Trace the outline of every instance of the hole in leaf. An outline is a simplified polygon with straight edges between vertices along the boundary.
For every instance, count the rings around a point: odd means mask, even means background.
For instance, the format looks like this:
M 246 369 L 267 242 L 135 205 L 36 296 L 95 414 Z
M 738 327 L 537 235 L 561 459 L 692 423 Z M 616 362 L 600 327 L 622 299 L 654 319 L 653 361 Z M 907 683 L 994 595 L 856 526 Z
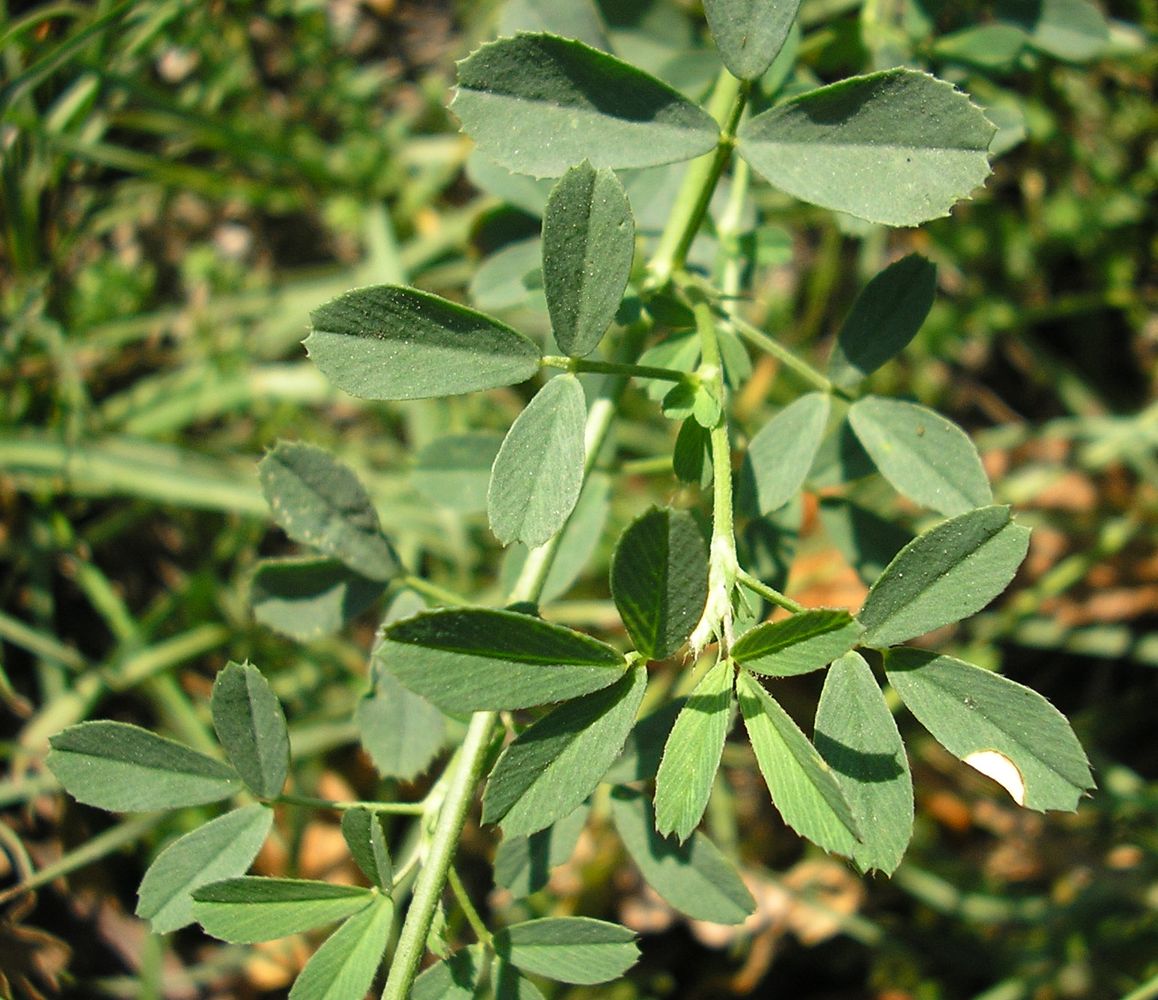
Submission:
M 1025 806 L 1025 783 L 1020 771 L 1010 758 L 996 750 L 983 750 L 972 753 L 965 758 L 963 762 L 996 781 L 1006 789 L 1018 805 Z

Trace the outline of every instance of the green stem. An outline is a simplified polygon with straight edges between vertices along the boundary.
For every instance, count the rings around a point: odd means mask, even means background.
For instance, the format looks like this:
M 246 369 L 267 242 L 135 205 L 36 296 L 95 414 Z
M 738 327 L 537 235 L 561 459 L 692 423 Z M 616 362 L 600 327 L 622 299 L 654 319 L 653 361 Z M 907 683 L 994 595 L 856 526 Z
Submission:
M 718 639 L 721 645 L 720 656 L 726 656 L 732 640 L 732 611 L 731 598 L 739 568 L 735 541 L 731 452 L 726 414 L 723 368 L 711 304 L 702 298 L 694 304 L 693 310 L 700 339 L 702 360 L 701 373 L 705 385 L 721 403 L 721 414 L 709 432 L 713 467 L 713 525 L 709 559 L 708 597 L 703 614 L 689 640 L 692 649 L 697 652 L 714 639 Z
M 562 356 L 544 356 L 541 361 L 543 366 L 558 368 L 573 373 L 598 373 L 676 382 L 689 382 L 693 377 L 688 373 L 668 368 L 592 360 Z
M 428 597 L 440 605 L 453 607 L 466 605 L 470 603 L 466 598 L 440 586 L 425 580 L 417 575 L 408 574 L 400 578 L 401 585 L 406 588 Z
M 778 606 L 794 613 L 799 613 L 806 610 L 805 606 L 795 601 L 761 581 L 745 570 L 741 569 L 737 578 L 738 582 L 750 590 Z
M 362 808 L 378 813 L 402 815 L 422 815 L 427 809 L 426 802 L 410 803 L 380 802 L 374 801 L 336 801 L 290 793 L 283 793 L 272 800 L 277 803 L 338 811 L 345 811 Z
M 722 70 L 717 80 L 707 109 L 721 126 L 721 134 L 715 151 L 692 162 L 684 178 L 672 212 L 649 267 L 655 284 L 661 286 L 667 283 L 675 273 L 683 268 L 690 247 L 703 222 L 719 179 L 731 155 L 736 129 L 747 101 L 750 85 L 735 78 L 726 70 Z
M 743 338 L 762 350 L 776 358 L 787 368 L 818 390 L 850 399 L 848 393 L 836 386 L 807 362 L 793 354 L 789 349 L 780 344 L 766 333 L 734 314 L 728 314 L 727 320 Z
M 452 865 L 448 871 L 448 880 L 452 890 L 467 920 L 479 941 L 489 947 L 491 940 L 490 933 L 470 898 L 469 894 L 455 868 Z
M 400 935 L 381 1000 L 406 1000 L 425 949 L 434 914 L 450 874 L 451 863 L 483 772 L 498 717 L 494 711 L 474 713 L 459 751 L 445 776 L 445 795 Z M 585 476 L 592 470 L 610 431 L 618 400 L 626 384 L 626 377 L 620 375 L 610 378 L 589 408 L 585 429 Z M 537 602 L 559 545 L 561 530 L 548 542 L 531 551 L 509 596 L 509 600 Z M 620 349 L 621 356 L 630 360 L 638 355 L 647 331 L 641 324 L 628 329 Z

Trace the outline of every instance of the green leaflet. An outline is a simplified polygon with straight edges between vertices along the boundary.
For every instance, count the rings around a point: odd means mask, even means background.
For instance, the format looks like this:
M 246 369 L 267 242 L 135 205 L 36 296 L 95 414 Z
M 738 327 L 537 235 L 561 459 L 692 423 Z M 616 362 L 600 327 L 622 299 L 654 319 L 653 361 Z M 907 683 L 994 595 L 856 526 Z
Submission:
M 695 419 L 683 421 L 675 443 L 672 459 L 673 472 L 682 482 L 704 486 L 711 482 L 710 470 L 711 466 L 709 451 L 710 445 L 710 434 Z
M 465 712 L 487 709 L 515 709 L 568 699 L 607 687 L 620 678 L 627 668 L 626 659 L 613 648 L 586 635 L 516 612 L 474 608 L 431 611 L 386 627 L 380 654 L 383 663 L 404 685 L 448 711 Z
M 910 254 L 880 272 L 860 291 L 841 329 L 828 364 L 828 374 L 834 383 L 846 389 L 855 388 L 862 380 L 901 352 L 917 333 L 933 305 L 936 286 L 936 266 L 918 254 Z
M 336 632 L 377 600 L 385 590 L 384 583 L 360 576 L 338 560 L 326 558 L 271 559 L 259 562 L 251 582 L 250 601 L 255 619 L 262 624 L 292 638 L 307 641 Z
M 1103 53 L 1110 41 L 1109 25 L 1099 9 L 1087 0 L 1001 0 L 996 6 L 996 14 L 1000 20 L 1013 23 L 1027 32 L 1029 44 L 1039 50 L 1060 59 L 1076 62 L 1082 62 L 1096 57 Z
M 439 297 L 407 287 L 383 285 L 356 289 L 325 304 L 312 313 L 312 331 L 304 343 L 311 358 L 336 387 L 358 397 L 380 400 L 416 399 L 458 394 L 524 382 L 539 370 L 541 353 L 532 341 L 488 316 Z
M 863 842 L 854 846 L 852 859 L 863 873 L 874 869 L 890 874 L 898 867 L 911 837 L 914 811 L 912 783 L 907 756 L 893 716 L 868 665 L 860 655 L 852 651 L 834 662 L 827 674 L 816 715 L 814 738 L 815 746 L 831 769 L 851 809 Z
M 783 620 L 759 625 L 742 636 L 732 648 L 733 659 L 748 669 L 765 675 L 782 677 L 806 673 L 822 668 L 853 647 L 863 628 L 847 611 L 834 609 L 815 609 L 801 612 Z
M 494 1000 L 544 1000 L 543 994 L 530 980 L 519 974 L 515 968 L 501 958 L 496 958 L 493 975 L 494 991 Z
M 1022 52 L 1027 42 L 1027 35 L 1021 28 L 1010 24 L 988 23 L 962 29 L 937 38 L 933 46 L 933 56 L 939 61 L 957 62 L 990 70 L 1008 69 Z
M 392 888 L 393 866 L 380 816 L 369 809 L 356 808 L 347 810 L 342 814 L 341 831 L 353 858 L 371 883 L 385 890 L 388 896 Z
M 376 648 L 371 658 L 372 689 L 358 702 L 355 716 L 361 743 L 380 775 L 410 781 L 425 771 L 442 748 L 446 738 L 443 713 L 428 701 L 404 687 L 381 661 L 380 650 Z
M 597 170 L 586 161 L 566 172 L 553 189 L 547 203 L 543 220 L 542 259 L 544 287 L 555 339 L 565 354 L 580 357 L 593 352 L 614 318 L 627 285 L 634 252 L 635 225 L 625 190 L 615 174 L 606 168 Z
M 525 34 L 484 45 L 458 64 L 458 86 L 451 108 L 484 154 L 513 171 L 541 176 L 557 176 L 586 159 L 596 167 L 620 168 L 649 166 L 691 159 L 712 149 L 719 135 L 716 121 L 669 86 L 630 65 L 578 42 L 543 34 Z
M 317 881 L 246 876 L 212 883 L 194 890 L 193 915 L 209 934 L 232 943 L 248 943 L 275 939 L 341 920 L 363 909 L 376 897 L 372 891 L 364 888 Z
M 774 804 L 786 823 L 800 834 L 827 850 L 852 857 L 858 844 L 858 828 L 851 808 L 829 766 L 780 705 L 769 695 L 752 675 L 740 669 L 737 680 L 737 691 L 741 711 L 758 764 Z
M 664 508 L 652 508 L 625 529 L 613 554 L 610 581 L 611 591 L 617 608 L 636 649 L 648 659 L 663 659 L 672 655 L 683 645 L 699 620 L 707 598 L 707 550 L 700 530 L 690 513 Z
M 312 956 L 296 980 L 289 994 L 290 1000 L 347 1000 L 364 996 L 370 988 L 387 946 L 394 915 L 394 904 L 387 896 L 377 896 L 370 905 L 350 918 L 328 938 Z
M 308 444 L 280 441 L 259 463 L 258 470 L 263 490 L 275 521 L 294 540 L 313 546 L 324 554 L 337 559 L 365 578 L 377 581 L 387 581 L 397 574 L 399 565 L 390 543 L 382 534 L 378 517 L 368 493 L 353 472 L 323 449 Z
M 657 773 L 670 732 L 680 712 L 686 703 L 686 698 L 677 698 L 666 702 L 662 706 L 640 720 L 629 734 L 622 753 L 604 777 L 605 782 L 619 784 L 651 780 Z
M 708 24 L 724 64 L 733 75 L 743 80 L 756 80 L 764 74 L 786 42 L 800 6 L 800 0 L 705 0 L 704 9 Z
M 660 835 L 656 829 L 655 815 L 645 795 L 622 788 L 614 790 L 611 801 L 612 814 L 616 828 L 624 845 L 649 885 L 671 905 L 692 918 L 725 924 L 741 924 L 755 909 L 756 904 L 734 867 L 705 835 L 697 831 L 681 844 Z
M 872 587 L 858 616 L 865 629 L 860 641 L 878 648 L 894 645 L 962 619 L 979 610 L 1005 589 L 1024 557 L 1028 546 L 1029 529 L 1012 523 L 1008 506 L 993 506 L 977 509 L 948 520 L 914 539 L 900 551 Z
M 738 150 L 754 169 L 777 187 L 805 201 L 874 222 L 897 226 L 912 226 L 945 215 L 956 201 L 965 198 L 989 176 L 987 150 L 995 129 L 967 96 L 928 74 L 906 69 L 894 69 L 849 79 L 806 93 L 745 122 L 738 131 Z
M 656 777 L 655 804 L 657 831 L 663 835 L 674 833 L 680 842 L 685 841 L 698 824 L 706 807 L 732 718 L 731 710 L 734 668 L 730 659 L 720 659 L 703 677 L 689 696 L 670 732 Z
M 504 545 L 518 540 L 532 548 L 544 543 L 562 528 L 578 500 L 583 481 L 586 404 L 582 388 L 575 375 L 565 374 L 549 380 L 513 423 L 494 461 L 487 498 L 488 517 L 494 534 Z
M 280 794 L 288 772 L 290 753 L 289 735 L 282 707 L 268 682 L 256 667 L 248 663 L 240 665 L 230 662 L 217 675 L 210 697 L 214 728 L 228 758 L 252 792 L 262 798 L 273 798 Z
M 478 513 L 486 510 L 491 470 L 503 440 L 503 435 L 490 432 L 472 432 L 441 437 L 428 444 L 417 453 L 410 478 L 416 489 L 430 501 L 461 513 Z
M 194 922 L 192 892 L 203 885 L 243 874 L 256 856 L 267 836 L 273 820 L 273 810 L 261 804 L 252 804 L 227 813 L 189 832 L 167 846 L 154 860 L 145 873 L 139 888 L 136 915 L 149 921 L 153 933 L 162 934 L 175 930 Z
M 607 982 L 620 976 L 636 962 L 638 954 L 634 933 L 620 925 L 584 917 L 560 917 L 525 921 L 500 930 L 493 938 L 496 954 L 521 970 L 567 983 L 583 985 Z
M 230 797 L 239 790 L 239 777 L 232 767 L 173 741 L 132 725 L 109 721 L 91 721 L 72 726 L 50 738 L 51 749 L 45 763 L 69 793 L 80 802 L 110 811 L 125 812 L 176 808 L 207 803 Z
M 1039 694 L 1015 682 L 955 658 L 914 649 L 890 650 L 886 660 L 887 678 L 912 713 L 948 751 L 1001 784 L 1019 804 L 1035 810 L 1073 810 L 1084 793 L 1095 787 L 1086 757 L 1066 718 Z
M 495 883 L 507 889 L 518 899 L 536 892 L 547 884 L 551 870 L 567 861 L 573 853 L 588 816 L 589 806 L 585 803 L 550 826 L 527 836 L 504 836 L 495 854 L 494 865 Z
M 810 392 L 785 408 L 755 434 L 749 445 L 740 476 L 738 501 L 745 509 L 765 515 L 785 505 L 799 492 L 813 464 L 827 424 L 830 407 L 828 395 Z
M 410 993 L 410 1000 L 474 1000 L 483 964 L 483 948 L 479 945 L 473 945 L 458 951 L 429 968 L 416 978 Z
M 917 503 L 951 517 L 992 503 L 992 492 L 976 448 L 964 431 L 953 422 L 926 408 L 906 401 L 867 396 L 855 402 L 849 410 L 848 419 L 855 433 L 879 470 L 894 488 Z
M 501 823 L 505 835 L 532 834 L 571 814 L 592 792 L 621 751 L 642 700 L 646 684 L 646 668 L 636 665 L 616 684 L 559 706 L 527 729 L 503 750 L 490 776 L 483 799 L 483 823 Z

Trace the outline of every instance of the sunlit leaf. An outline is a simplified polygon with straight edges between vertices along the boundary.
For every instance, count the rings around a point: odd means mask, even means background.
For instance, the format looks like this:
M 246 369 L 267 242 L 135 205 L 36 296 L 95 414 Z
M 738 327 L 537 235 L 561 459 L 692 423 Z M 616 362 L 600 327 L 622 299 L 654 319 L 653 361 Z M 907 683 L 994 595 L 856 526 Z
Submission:
M 1018 804 L 1037 810 L 1074 810 L 1084 793 L 1095 787 L 1086 757 L 1066 718 L 1039 694 L 1011 680 L 954 658 L 916 649 L 890 650 L 885 663 L 890 683 L 923 726 L 954 755 L 1003 784 Z
M 880 870 L 889 875 L 897 868 L 911 837 L 914 811 L 912 783 L 907 757 L 897 726 L 870 668 L 860 655 L 852 651 L 834 662 L 827 674 L 816 715 L 814 741 L 818 751 L 830 767 L 851 808 L 863 843 L 855 844 L 852 857 L 860 871 Z
M 525 730 L 505 748 L 491 774 L 483 799 L 483 823 L 500 823 L 506 835 L 531 834 L 548 826 L 574 811 L 594 789 L 622 749 L 625 740 L 632 727 L 646 687 L 646 670 L 638 665 L 614 685 L 562 704 Z
M 746 633 L 734 644 L 732 652 L 734 659 L 750 670 L 770 676 L 789 676 L 806 673 L 824 667 L 853 647 L 862 631 L 862 626 L 843 609 L 817 609 L 803 611 L 783 620 L 759 625 Z
M 51 749 L 45 763 L 69 793 L 80 802 L 111 811 L 124 812 L 177 808 L 220 800 L 236 793 L 241 784 L 237 771 L 227 765 L 178 743 L 132 725 L 110 721 L 91 721 L 72 726 L 50 738 Z
M 251 791 L 263 798 L 273 798 L 281 792 L 288 772 L 290 753 L 289 734 L 283 710 L 269 683 L 254 665 L 230 663 L 217 674 L 211 696 L 211 707 L 215 731 L 229 759 Z
M 800 834 L 827 850 L 852 857 L 858 843 L 858 828 L 850 806 L 829 766 L 780 705 L 769 695 L 752 675 L 740 669 L 737 679 L 737 692 L 741 711 L 758 764 L 774 804 L 786 823 Z
M 542 544 L 562 528 L 578 500 L 583 480 L 586 405 L 583 390 L 575 376 L 567 374 L 548 380 L 512 425 L 494 462 L 487 498 L 488 517 L 496 537 L 504 544 L 517 540 L 532 548 Z
M 626 63 L 578 42 L 543 34 L 525 34 L 484 45 L 458 64 L 458 86 L 451 108 L 485 155 L 514 171 L 541 176 L 557 176 L 586 159 L 596 167 L 642 167 L 689 159 L 711 150 L 718 138 L 716 121 L 669 86 Z
M 394 915 L 394 904 L 387 896 L 378 896 L 362 911 L 351 917 L 326 940 L 311 957 L 295 981 L 289 995 L 290 1000 L 350 1000 L 364 996 L 371 986 L 387 946 Z
M 781 507 L 798 494 L 812 466 L 823 436 L 829 413 L 829 400 L 826 394 L 810 393 L 795 401 L 779 413 L 754 435 L 749 445 L 740 476 L 739 502 L 754 513 L 767 514 Z
M 336 632 L 377 600 L 385 590 L 384 582 L 368 579 L 354 572 L 338 560 L 326 558 L 271 559 L 259 562 L 251 582 L 250 600 L 255 619 L 262 624 L 292 638 L 306 641 Z
M 433 965 L 416 978 L 410 993 L 410 1000 L 475 1000 L 483 962 L 482 946 L 475 945 L 458 950 L 451 956 Z
M 394 400 L 447 396 L 513 384 L 527 380 L 539 370 L 541 354 L 535 344 L 517 332 L 486 315 L 425 292 L 401 286 L 375 286 L 353 290 L 312 312 L 312 332 L 304 342 L 310 356 L 331 382 L 352 395 L 369 399 Z
M 974 510 L 944 522 L 916 538 L 902 549 L 873 586 L 858 616 L 865 629 L 861 639 L 864 644 L 880 648 L 899 643 L 964 618 L 981 609 L 1006 588 L 1024 557 L 1028 547 L 1029 529 L 1011 522 L 1009 507 L 993 506 Z
M 627 670 L 624 656 L 607 645 L 584 634 L 519 613 L 478 608 L 462 608 L 427 612 L 385 628 L 381 661 L 404 685 L 446 710 L 454 712 L 527 707 L 576 697 L 611 685 Z
M 347 809 L 342 815 L 341 830 L 352 857 L 369 880 L 389 893 L 392 887 L 393 866 L 380 816 L 369 808 Z
M 275 939 L 344 919 L 363 909 L 375 898 L 375 894 L 364 888 L 319 881 L 245 876 L 212 883 L 194 890 L 193 914 L 209 935 L 234 943 L 248 943 Z
M 636 962 L 638 954 L 634 933 L 620 925 L 583 917 L 560 917 L 525 921 L 500 930 L 494 937 L 494 946 L 497 954 L 521 970 L 563 982 L 584 985 L 606 982 L 618 977 Z
M 733 75 L 743 80 L 756 80 L 764 74 L 786 42 L 800 6 L 800 0 L 705 0 L 704 9 L 708 24 L 724 64 Z
M 969 196 L 990 174 L 986 152 L 995 130 L 976 106 L 950 85 L 927 74 L 907 69 L 893 69 L 849 79 L 804 94 L 746 121 L 739 130 L 738 151 L 767 181 L 802 200 L 873 222 L 896 226 L 912 226 L 947 214 L 954 203 Z

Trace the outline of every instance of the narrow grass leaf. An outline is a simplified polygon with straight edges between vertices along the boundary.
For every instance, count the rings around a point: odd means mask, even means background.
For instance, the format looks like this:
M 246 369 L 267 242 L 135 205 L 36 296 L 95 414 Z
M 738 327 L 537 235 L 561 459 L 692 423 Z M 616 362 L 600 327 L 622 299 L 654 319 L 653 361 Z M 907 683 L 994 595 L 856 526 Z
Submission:
M 367 492 L 353 471 L 323 449 L 308 444 L 280 441 L 259 463 L 258 470 L 264 492 L 276 522 L 294 540 L 313 546 L 325 555 L 338 559 L 361 576 L 378 581 L 390 580 L 399 570 L 398 560 L 388 540 L 383 536 L 377 513 Z
M 210 935 L 232 943 L 248 943 L 271 940 L 342 920 L 362 910 L 376 897 L 370 889 L 319 881 L 245 876 L 204 885 L 193 892 L 193 916 Z
M 578 632 L 521 613 L 477 608 L 432 611 L 386 627 L 381 655 L 383 663 L 404 685 L 448 711 L 457 712 L 528 707 L 580 696 L 614 684 L 627 669 L 625 657 L 610 646 Z
M 541 354 L 533 342 L 495 319 L 431 294 L 406 287 L 386 285 L 356 289 L 318 308 L 312 315 L 312 331 L 304 343 L 309 355 L 335 386 L 355 396 L 381 401 L 448 396 L 524 382 L 539 370 Z
M 761 77 L 770 66 L 786 42 L 800 6 L 800 0 L 705 0 L 704 11 L 711 32 L 724 64 L 733 75 L 744 80 L 755 80 Z
M 583 357 L 595 349 L 614 318 L 627 285 L 634 252 L 635 225 L 624 188 L 614 173 L 606 168 L 596 169 L 586 161 L 568 170 L 551 191 L 543 219 L 543 267 L 544 289 L 556 341 L 567 356 Z
M 1087 758 L 1065 717 L 1038 693 L 1011 680 L 954 658 L 914 649 L 891 650 L 885 660 L 888 679 L 909 710 L 950 753 L 1002 784 L 1018 804 L 1037 810 L 1074 810 L 1082 796 L 1094 787 Z
M 966 433 L 955 423 L 924 407 L 904 401 L 868 396 L 853 403 L 847 418 L 858 438 L 882 474 L 897 491 L 917 503 L 948 516 L 954 516 L 992 503 L 993 497 L 989 482 L 976 449 Z
M 612 816 L 621 840 L 646 881 L 661 897 L 678 910 L 694 919 L 723 924 L 740 924 L 753 913 L 756 904 L 735 868 L 705 835 L 697 831 L 681 844 L 658 833 L 653 810 L 645 795 L 623 788 L 614 790 L 611 801 Z
M 674 698 L 637 722 L 628 737 L 622 753 L 605 776 L 605 781 L 612 784 L 620 784 L 652 780 L 657 773 L 670 732 L 686 702 L 686 698 Z
M 566 983 L 585 985 L 607 982 L 619 977 L 636 962 L 639 954 L 634 933 L 621 925 L 584 917 L 560 917 L 531 920 L 509 926 L 494 935 L 494 949 L 499 956 L 521 970 Z
M 807 673 L 825 666 L 852 648 L 862 632 L 862 627 L 847 611 L 839 609 L 816 609 L 803 611 L 783 620 L 761 624 L 743 635 L 735 644 L 732 651 L 734 659 L 748 669 L 765 675 L 783 677 Z
M 72 726 L 52 737 L 46 764 L 68 792 L 80 802 L 111 811 L 124 812 L 179 808 L 216 801 L 237 793 L 241 782 L 234 768 L 176 742 L 131 725 L 110 721 L 91 721 Z
M 731 660 L 725 658 L 718 661 L 697 684 L 679 714 L 666 742 L 662 759 L 657 772 L 655 795 L 656 827 L 661 835 L 674 833 L 680 842 L 685 841 L 698 824 L 706 807 L 732 718 L 732 699 L 734 668 Z
M 952 205 L 981 185 L 990 172 L 986 153 L 995 129 L 967 96 L 926 73 L 905 69 L 893 69 L 849 79 L 811 91 L 748 120 L 739 130 L 738 150 L 754 169 L 775 186 L 804 201 L 888 226 L 913 226 L 947 214 Z
M 756 433 L 750 442 L 741 473 L 739 488 L 739 501 L 746 510 L 765 515 L 785 505 L 799 492 L 813 464 L 827 424 L 830 406 L 828 396 L 821 393 L 810 393 L 793 402 Z
M 890 875 L 900 863 L 912 834 L 914 810 L 912 782 L 908 760 L 896 723 L 869 666 L 860 655 L 851 651 L 833 663 L 827 675 L 816 714 L 814 743 L 835 776 L 851 809 L 863 842 L 854 846 L 852 860 L 863 873 L 875 869 Z
M 586 405 L 582 387 L 574 375 L 566 374 L 548 380 L 511 426 L 494 461 L 487 497 L 487 511 L 492 530 L 503 545 L 517 540 L 532 548 L 544 543 L 561 529 L 574 508 L 582 488 L 585 453 L 584 432 Z
M 446 508 L 465 514 L 482 512 L 486 510 L 491 470 L 503 440 L 503 435 L 490 432 L 472 432 L 441 437 L 420 449 L 416 456 L 411 478 L 413 485 L 427 499 Z
M 628 526 L 618 541 L 612 559 L 610 587 L 617 608 L 636 649 L 648 659 L 664 659 L 674 654 L 685 642 L 701 616 L 707 597 L 707 552 L 701 531 L 690 513 L 665 508 L 652 508 Z
M 918 254 L 910 254 L 877 274 L 859 293 L 840 331 L 828 364 L 828 377 L 845 390 L 854 388 L 865 378 L 901 352 L 917 333 L 933 305 L 936 286 L 936 266 Z
M 433 965 L 416 978 L 410 993 L 410 1000 L 475 1000 L 483 965 L 483 952 L 480 944 L 461 949 L 449 957 Z
M 786 823 L 801 835 L 827 850 L 852 857 L 857 847 L 859 831 L 851 808 L 829 766 L 784 710 L 763 688 L 753 676 L 741 669 L 737 682 L 740 707 L 756 758 L 774 804 Z
M 1027 551 L 1030 529 L 1012 523 L 1008 506 L 993 506 L 977 509 L 948 520 L 914 539 L 900 551 L 872 587 L 858 616 L 865 629 L 861 639 L 864 644 L 879 648 L 897 644 L 962 619 L 983 608 L 1009 584 Z
M 483 796 L 483 823 L 500 823 L 506 835 L 531 834 L 552 824 L 574 811 L 592 792 L 621 751 L 634 722 L 646 685 L 646 668 L 637 665 L 613 685 L 560 705 L 528 728 L 503 750 L 490 776 Z
M 504 836 L 495 854 L 494 865 L 495 882 L 512 893 L 515 898 L 523 898 L 546 886 L 552 869 L 566 862 L 573 853 L 588 816 L 589 806 L 585 803 L 550 826 L 527 836 Z
M 341 830 L 352 857 L 371 883 L 383 889 L 390 895 L 392 887 L 393 865 L 379 814 L 367 808 L 347 809 L 342 815 Z
M 243 874 L 256 857 L 272 825 L 273 811 L 262 804 L 252 804 L 227 813 L 187 833 L 166 847 L 154 860 L 145 873 L 139 888 L 136 915 L 149 921 L 153 933 L 160 934 L 171 932 L 194 922 L 192 892 L 203 885 Z
M 250 584 L 250 602 L 256 621 L 284 635 L 304 642 L 337 632 L 351 620 L 369 607 L 384 593 L 385 583 L 360 576 L 338 560 L 326 558 L 262 560 L 257 566 Z
M 484 45 L 458 64 L 458 86 L 451 108 L 484 154 L 513 171 L 541 176 L 557 176 L 586 159 L 596 167 L 622 168 L 651 166 L 694 158 L 712 149 L 720 135 L 715 120 L 668 85 L 630 65 L 578 42 L 544 34 L 525 34 Z
M 360 700 L 355 711 L 355 718 L 361 743 L 381 777 L 411 781 L 426 770 L 442 748 L 446 738 L 444 717 L 441 711 L 427 700 L 405 688 L 381 662 L 379 648 L 371 655 L 373 683 L 371 691 Z
M 364 996 L 371 986 L 386 949 L 393 921 L 394 904 L 387 896 L 378 896 L 370 905 L 350 918 L 330 936 L 312 956 L 297 978 L 289 994 L 290 1000 L 353 1000 Z
M 280 794 L 288 772 L 290 753 L 289 735 L 282 706 L 265 678 L 254 665 L 230 663 L 217 674 L 211 696 L 211 709 L 215 731 L 230 761 L 253 793 L 262 798 L 273 798 Z

